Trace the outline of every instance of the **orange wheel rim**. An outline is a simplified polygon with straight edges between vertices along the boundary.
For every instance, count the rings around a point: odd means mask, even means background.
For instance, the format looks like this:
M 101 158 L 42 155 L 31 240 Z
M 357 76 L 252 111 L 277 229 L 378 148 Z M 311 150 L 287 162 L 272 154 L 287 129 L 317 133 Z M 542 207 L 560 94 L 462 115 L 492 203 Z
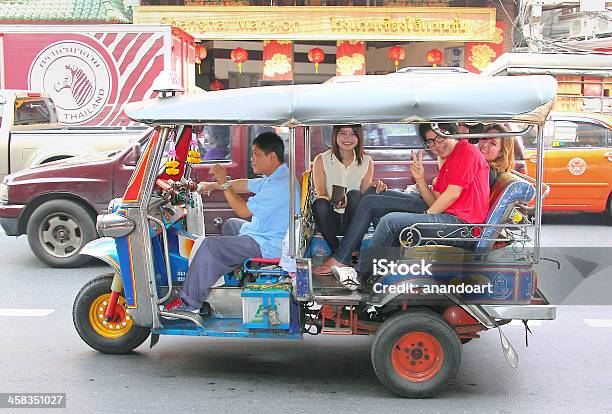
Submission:
M 126 311 L 126 303 L 124 298 L 120 296 L 115 307 L 115 315 L 112 320 L 106 321 L 104 316 L 110 299 L 110 293 L 99 296 L 92 302 L 89 311 L 89 322 L 96 333 L 106 338 L 118 338 L 123 336 L 131 329 L 133 322 L 130 316 Z
M 411 382 L 421 382 L 429 380 L 436 376 L 442 367 L 444 360 L 444 352 L 440 343 L 433 335 L 425 332 L 411 332 L 400 337 L 393 346 L 391 355 L 392 365 L 398 375 Z

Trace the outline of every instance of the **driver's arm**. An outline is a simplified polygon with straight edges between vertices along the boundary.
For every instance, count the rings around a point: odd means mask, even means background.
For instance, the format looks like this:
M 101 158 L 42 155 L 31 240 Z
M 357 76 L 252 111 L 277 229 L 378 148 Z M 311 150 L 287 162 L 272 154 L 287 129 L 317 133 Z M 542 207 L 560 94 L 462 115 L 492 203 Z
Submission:
M 248 184 L 247 186 L 248 180 L 246 179 L 237 179 L 233 180 L 230 180 L 230 186 L 234 193 L 250 193 L 250 191 L 248 188 Z
M 235 179 L 235 180 L 229 180 L 230 186 L 235 193 L 248 193 L 252 192 L 248 189 L 248 179 Z M 210 192 L 214 190 L 221 190 L 221 184 L 215 181 L 208 182 L 201 182 L 199 183 L 201 187 L 200 193 Z
M 244 182 L 237 185 L 242 185 L 246 188 L 246 180 L 233 180 L 229 182 L 231 184 L 223 193 L 230 206 L 238 217 L 244 219 L 250 219 L 252 216 L 252 212 L 248 209 L 246 201 L 242 198 L 235 189 L 235 182 Z M 249 192 L 247 187 L 246 191 L 241 192 Z

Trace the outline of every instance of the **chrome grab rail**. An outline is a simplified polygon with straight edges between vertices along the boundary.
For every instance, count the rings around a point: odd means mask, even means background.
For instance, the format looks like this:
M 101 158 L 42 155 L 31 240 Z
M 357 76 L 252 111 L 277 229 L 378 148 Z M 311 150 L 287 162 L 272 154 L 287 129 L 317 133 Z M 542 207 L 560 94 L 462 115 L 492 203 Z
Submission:
M 474 224 L 452 223 L 416 223 L 402 229 L 398 237 L 400 246 L 408 254 L 418 247 L 425 247 L 434 248 L 440 246 L 447 246 L 449 242 L 475 242 L 479 241 L 502 242 L 508 242 L 512 249 L 509 253 L 528 259 L 534 260 L 533 254 L 530 255 L 527 249 L 533 240 L 528 234 L 528 230 L 533 224 Z M 462 253 L 465 257 L 472 256 L 477 257 L 495 252 L 477 252 L 469 250 Z M 481 234 L 488 228 L 492 228 L 495 233 L 488 237 L 476 236 L 476 228 Z M 434 229 L 434 235 L 424 237 L 421 232 L 426 229 Z M 435 253 L 443 256 L 447 255 L 452 256 L 458 253 L 450 251 Z
M 529 125 L 523 130 L 514 132 L 497 132 L 477 133 L 449 134 L 440 130 L 437 123 L 431 123 L 432 130 L 438 135 L 448 138 L 458 139 L 471 138 L 498 138 L 496 137 L 505 138 L 511 137 L 522 136 L 528 134 L 534 127 L 533 125 Z
M 476 241 L 483 240 L 492 241 L 527 242 L 533 240 L 527 235 L 526 228 L 533 226 L 530 224 L 475 224 L 453 223 L 417 223 L 404 228 L 399 235 L 399 241 L 401 246 L 407 249 L 411 249 L 423 244 L 412 245 L 405 243 L 414 239 L 410 236 L 410 232 L 415 232 L 420 236 L 418 241 Z M 519 233 L 511 233 L 511 235 L 523 236 L 519 238 L 512 238 L 510 235 L 502 236 L 506 238 L 485 238 L 475 235 L 476 228 L 483 232 L 486 228 L 490 228 L 502 230 L 512 230 Z M 455 227 L 449 234 L 444 235 L 445 229 L 439 229 L 437 233 L 437 237 L 422 237 L 418 227 L 433 228 L 438 228 L 442 226 L 446 228 Z M 458 234 L 460 237 L 447 237 Z M 501 232 L 497 233 L 501 236 Z
M 158 304 L 165 302 L 171 295 L 173 285 L 172 284 L 172 277 L 170 265 L 169 252 L 168 242 L 167 235 L 167 231 L 164 223 L 160 220 L 155 217 L 148 215 L 147 218 L 148 220 L 152 221 L 161 226 L 162 233 L 164 254 L 167 276 L 168 287 L 168 291 L 164 297 L 158 299 Z

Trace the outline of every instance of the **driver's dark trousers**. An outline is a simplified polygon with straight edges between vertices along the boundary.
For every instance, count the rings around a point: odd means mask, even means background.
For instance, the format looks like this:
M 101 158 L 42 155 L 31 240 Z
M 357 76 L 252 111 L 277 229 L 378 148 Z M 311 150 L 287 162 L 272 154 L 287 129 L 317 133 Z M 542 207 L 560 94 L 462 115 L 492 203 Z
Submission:
M 243 262 L 245 258 L 261 257 L 261 251 L 259 245 L 250 236 L 238 236 L 241 226 L 247 221 L 237 218 L 231 218 L 224 223 L 221 236 L 207 236 L 198 249 L 191 263 L 181 291 L 179 295 L 185 304 L 192 309 L 199 309 L 206 298 L 210 289 L 222 275 L 231 271 Z

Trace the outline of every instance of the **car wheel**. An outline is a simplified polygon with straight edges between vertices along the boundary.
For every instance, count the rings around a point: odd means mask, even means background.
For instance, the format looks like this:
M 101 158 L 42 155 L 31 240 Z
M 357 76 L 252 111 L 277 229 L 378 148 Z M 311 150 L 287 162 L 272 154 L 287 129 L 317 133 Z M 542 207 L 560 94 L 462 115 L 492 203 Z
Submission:
M 109 322 L 104 317 L 109 301 L 114 274 L 104 274 L 93 279 L 82 288 L 75 299 L 72 312 L 74 325 L 79 335 L 86 344 L 98 351 L 109 354 L 124 354 L 130 352 L 139 346 L 149 337 L 150 329 L 134 325 L 127 310 L 125 298 L 121 294 L 115 308 L 115 318 Z
M 398 396 L 410 398 L 428 398 L 437 395 L 454 382 L 460 366 L 461 358 L 461 343 L 457 335 L 450 325 L 438 314 L 429 310 L 416 310 L 395 315 L 383 323 L 376 335 L 371 352 L 371 358 L 375 373 L 383 384 Z
M 79 254 L 80 250 L 90 241 L 97 237 L 94 220 L 86 209 L 73 201 L 63 200 L 52 200 L 44 203 L 34 210 L 28 221 L 27 228 L 28 242 L 33 252 L 41 261 L 50 266 L 62 268 L 77 267 L 89 261 L 90 257 Z

